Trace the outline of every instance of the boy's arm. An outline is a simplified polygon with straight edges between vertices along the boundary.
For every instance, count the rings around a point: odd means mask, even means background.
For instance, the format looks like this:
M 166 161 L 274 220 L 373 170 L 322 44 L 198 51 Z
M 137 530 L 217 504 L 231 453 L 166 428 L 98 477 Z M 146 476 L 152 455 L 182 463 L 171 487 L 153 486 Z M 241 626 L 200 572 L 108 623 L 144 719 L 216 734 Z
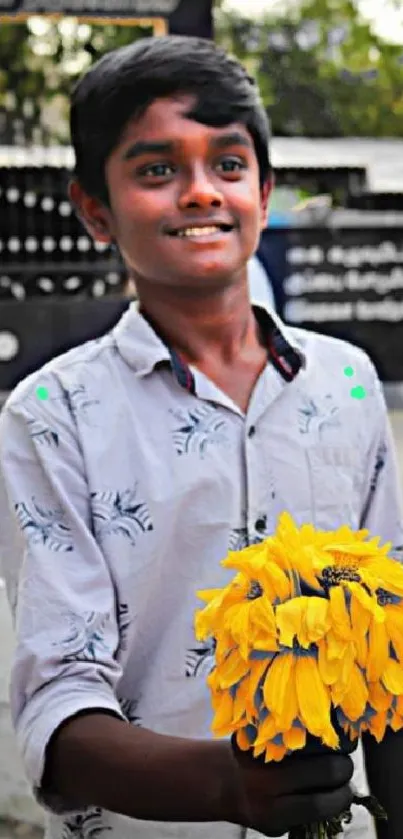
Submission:
M 63 799 L 79 810 L 91 802 L 108 810 L 144 820 L 181 822 L 227 821 L 236 820 L 237 808 L 236 798 L 237 782 L 236 764 L 228 741 L 200 741 L 162 735 L 127 723 L 94 709 L 91 713 L 85 713 L 67 721 L 53 737 L 48 747 L 43 787 L 52 800 Z
M 124 719 L 116 696 L 116 687 L 121 676 L 121 668 L 116 657 L 119 641 L 114 586 L 104 557 L 92 533 L 89 491 L 73 419 L 64 394 L 55 377 L 44 374 L 40 384 L 48 390 L 48 400 L 42 401 L 37 398 L 34 385 L 23 384 L 24 394 L 19 398 L 21 386 L 12 396 L 0 415 L 0 555 L 15 624 L 16 646 L 12 664 L 10 695 L 12 719 L 28 779 L 38 797 L 42 796 L 41 782 L 47 745 L 55 730 L 67 719 L 82 711 L 96 707 Z
M 90 495 L 73 419 L 56 380 L 40 381 L 48 389 L 48 400 L 39 401 L 34 391 L 18 401 L 13 395 L 0 417 L 0 553 L 15 622 L 17 640 L 11 679 L 11 710 L 17 737 L 29 780 L 40 802 L 58 812 L 73 810 L 95 802 L 147 818 L 214 820 L 220 815 L 221 787 L 234 781 L 234 762 L 229 744 L 177 741 L 141 731 L 124 720 L 115 692 L 122 671 L 115 654 L 119 644 L 114 584 L 102 552 L 93 535 L 91 524 Z
M 379 383 L 376 382 L 375 393 L 367 410 L 375 412 L 377 429 L 369 455 L 368 486 L 361 526 L 370 530 L 371 534 L 380 536 L 382 544 L 391 540 L 396 558 L 403 559 L 403 517 L 398 465 L 395 445 L 385 403 Z M 388 822 L 378 822 L 377 829 L 379 839 L 400 839 L 403 835 L 403 806 L 402 789 L 403 767 L 403 731 L 395 733 L 388 728 L 384 740 L 378 744 L 372 735 L 366 734 L 362 737 L 368 781 L 371 791 L 383 805 L 388 815 Z
M 241 752 L 234 752 L 229 741 L 199 741 L 167 736 L 126 724 L 104 714 L 94 714 L 68 721 L 55 737 L 49 751 L 45 781 L 51 791 L 80 807 L 89 802 L 130 817 L 163 822 L 207 822 L 225 821 L 252 828 L 265 835 L 280 836 L 292 828 L 303 824 L 322 821 L 350 807 L 352 796 L 348 783 L 354 767 L 349 757 L 340 755 L 294 756 L 277 763 L 265 764 Z

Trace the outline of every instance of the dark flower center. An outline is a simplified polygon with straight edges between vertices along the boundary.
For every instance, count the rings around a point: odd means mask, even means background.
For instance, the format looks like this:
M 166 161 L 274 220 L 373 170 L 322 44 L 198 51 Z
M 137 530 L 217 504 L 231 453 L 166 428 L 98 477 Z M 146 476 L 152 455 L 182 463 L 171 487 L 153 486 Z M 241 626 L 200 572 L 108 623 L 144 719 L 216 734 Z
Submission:
M 361 582 L 361 578 L 356 569 L 348 566 L 336 567 L 338 566 L 328 566 L 323 569 L 320 581 L 322 588 L 326 591 L 333 586 L 339 585 L 342 581 Z
M 247 599 L 250 600 L 256 599 L 262 596 L 263 592 L 263 590 L 260 584 L 256 581 L 251 581 L 250 587 L 247 595 Z

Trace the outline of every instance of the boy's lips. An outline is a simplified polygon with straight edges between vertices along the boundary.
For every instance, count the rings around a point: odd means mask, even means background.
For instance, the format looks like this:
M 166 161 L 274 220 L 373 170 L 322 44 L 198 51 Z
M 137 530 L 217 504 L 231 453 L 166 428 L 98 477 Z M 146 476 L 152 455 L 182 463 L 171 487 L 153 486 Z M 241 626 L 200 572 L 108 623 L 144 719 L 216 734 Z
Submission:
M 235 225 L 230 222 L 209 219 L 205 221 L 199 221 L 189 222 L 185 225 L 169 228 L 166 231 L 167 235 L 177 238 L 203 239 L 220 236 L 224 233 L 229 233 L 234 229 Z

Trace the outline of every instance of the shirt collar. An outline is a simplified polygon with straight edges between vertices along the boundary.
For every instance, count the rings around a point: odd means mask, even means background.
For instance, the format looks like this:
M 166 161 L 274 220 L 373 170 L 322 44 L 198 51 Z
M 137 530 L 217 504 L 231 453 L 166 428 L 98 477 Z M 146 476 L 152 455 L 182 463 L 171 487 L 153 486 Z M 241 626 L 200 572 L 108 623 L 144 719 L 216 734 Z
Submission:
M 166 344 L 148 318 L 140 312 L 138 301 L 131 304 L 112 332 L 116 347 L 124 360 L 140 377 L 148 375 L 159 365 L 170 365 L 180 385 L 190 392 L 195 393 L 194 377 L 188 366 L 175 351 Z M 260 325 L 263 337 L 267 342 L 268 358 L 286 383 L 292 381 L 302 367 L 306 367 L 306 357 L 297 339 L 275 313 L 261 304 L 253 305 L 256 317 Z

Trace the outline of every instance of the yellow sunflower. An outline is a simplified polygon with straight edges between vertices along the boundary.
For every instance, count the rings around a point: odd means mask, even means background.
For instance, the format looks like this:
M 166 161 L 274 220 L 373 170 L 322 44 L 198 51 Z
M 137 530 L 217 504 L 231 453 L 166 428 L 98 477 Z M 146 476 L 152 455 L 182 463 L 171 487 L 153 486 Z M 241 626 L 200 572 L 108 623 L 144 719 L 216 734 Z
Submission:
M 227 588 L 198 593 L 207 605 L 196 614 L 196 635 L 200 640 L 212 635 L 216 641 L 216 665 L 208 680 L 212 696 L 214 715 L 213 731 L 217 737 L 235 733 L 240 749 L 252 749 L 255 756 L 264 755 L 266 760 L 280 760 L 290 752 L 304 747 L 310 734 L 331 748 L 337 748 L 342 730 L 354 741 L 363 730 L 371 731 L 377 739 L 383 738 L 387 725 L 396 730 L 403 726 L 403 566 L 388 556 L 390 545 L 380 546 L 378 538 L 370 538 L 367 530 L 353 531 L 346 525 L 333 532 L 318 531 L 308 524 L 298 528 L 289 513 L 282 513 L 274 536 L 239 552 L 230 552 L 221 564 L 237 572 Z

